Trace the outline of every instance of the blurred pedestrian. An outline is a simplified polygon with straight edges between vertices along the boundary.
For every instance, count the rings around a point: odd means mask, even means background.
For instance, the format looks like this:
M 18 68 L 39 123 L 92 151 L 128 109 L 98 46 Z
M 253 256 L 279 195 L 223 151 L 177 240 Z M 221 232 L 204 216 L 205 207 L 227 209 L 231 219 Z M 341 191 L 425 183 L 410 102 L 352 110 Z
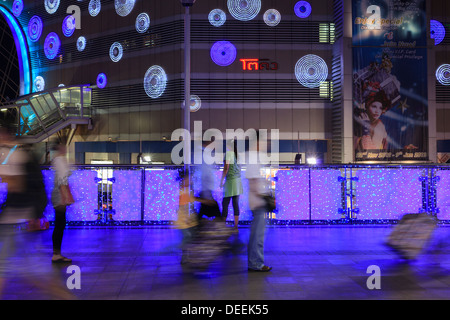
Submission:
M 265 180 L 261 174 L 262 167 L 260 162 L 262 150 L 260 150 L 259 140 L 259 136 L 257 133 L 256 141 L 250 141 L 249 160 L 246 170 L 246 178 L 248 179 L 249 187 L 249 205 L 253 215 L 248 246 L 248 270 L 250 271 L 267 272 L 272 270 L 272 268 L 264 264 L 264 249 L 266 222 L 265 220 L 266 206 L 266 202 L 263 197 L 266 192 L 266 184 Z
M 52 194 L 52 203 L 55 211 L 54 228 L 52 236 L 53 250 L 52 262 L 56 263 L 60 262 L 67 263 L 72 261 L 72 260 L 62 255 L 61 250 L 64 232 L 66 225 L 66 211 L 68 206 L 74 203 L 74 201 L 69 184 L 69 177 L 71 173 L 69 165 L 66 158 L 66 145 L 58 143 L 53 146 L 53 151 L 55 151 L 55 155 L 52 161 L 52 167 L 54 171 L 54 186 Z
M 238 141 L 234 140 L 232 150 L 227 151 L 225 156 L 224 167 L 221 180 L 220 186 L 224 188 L 223 198 L 222 205 L 222 218 L 226 221 L 228 214 L 228 208 L 231 200 L 234 214 L 234 228 L 236 232 L 238 229 L 239 216 L 240 212 L 239 207 L 239 197 L 243 192 L 243 188 L 241 178 L 241 168 L 238 162 L 238 157 L 237 142 Z

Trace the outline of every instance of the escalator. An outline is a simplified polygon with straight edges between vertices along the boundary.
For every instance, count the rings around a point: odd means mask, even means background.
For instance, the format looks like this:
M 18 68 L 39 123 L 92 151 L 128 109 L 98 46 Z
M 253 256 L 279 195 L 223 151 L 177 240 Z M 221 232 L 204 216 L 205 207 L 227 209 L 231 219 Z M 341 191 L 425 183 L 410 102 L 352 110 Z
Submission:
M 86 125 L 90 126 L 92 122 L 92 111 L 91 107 L 92 93 L 89 85 L 78 85 L 80 86 L 60 87 L 45 91 L 37 92 L 21 97 L 7 105 L 2 105 L 1 108 L 15 108 L 19 115 L 17 119 L 18 135 L 24 143 L 37 143 L 42 141 L 61 130 L 69 126 L 74 128 L 78 125 Z

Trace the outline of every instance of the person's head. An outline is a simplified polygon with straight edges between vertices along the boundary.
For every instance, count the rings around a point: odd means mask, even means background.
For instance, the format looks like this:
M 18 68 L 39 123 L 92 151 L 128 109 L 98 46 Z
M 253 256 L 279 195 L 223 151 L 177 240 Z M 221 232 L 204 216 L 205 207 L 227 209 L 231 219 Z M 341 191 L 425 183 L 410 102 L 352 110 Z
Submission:
M 365 109 L 369 118 L 371 122 L 378 120 L 385 112 L 391 108 L 391 103 L 384 92 L 385 91 L 378 91 L 369 95 L 366 100 L 365 105 Z
M 66 145 L 61 143 L 55 143 L 52 148 L 52 151 L 54 151 L 58 154 L 65 154 L 67 150 Z
M 15 137 L 14 132 L 12 127 L 5 126 L 1 126 L 3 127 L 0 127 L 0 143 L 8 144 L 9 143 L 15 140 Z

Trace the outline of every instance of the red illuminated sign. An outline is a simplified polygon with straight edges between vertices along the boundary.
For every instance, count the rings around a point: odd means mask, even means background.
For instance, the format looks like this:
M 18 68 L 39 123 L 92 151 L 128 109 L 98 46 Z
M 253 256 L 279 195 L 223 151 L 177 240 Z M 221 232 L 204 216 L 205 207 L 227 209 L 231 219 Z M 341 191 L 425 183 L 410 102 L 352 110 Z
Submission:
M 242 63 L 242 69 L 246 71 L 270 70 L 277 70 L 278 68 L 278 63 L 276 62 L 272 62 L 268 59 L 260 59 L 250 58 L 248 59 L 239 59 Z

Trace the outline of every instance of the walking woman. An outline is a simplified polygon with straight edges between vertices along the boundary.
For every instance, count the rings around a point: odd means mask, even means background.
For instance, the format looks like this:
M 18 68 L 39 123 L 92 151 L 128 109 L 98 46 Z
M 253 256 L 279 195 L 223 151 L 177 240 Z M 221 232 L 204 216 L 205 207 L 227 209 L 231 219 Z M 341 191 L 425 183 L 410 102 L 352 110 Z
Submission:
M 70 174 L 70 169 L 66 157 L 66 146 L 62 144 L 56 144 L 53 149 L 56 153 L 52 162 L 52 166 L 55 174 L 54 179 L 54 188 L 52 194 L 52 201 L 55 212 L 54 230 L 52 235 L 53 249 L 53 253 L 52 262 L 71 262 L 72 260 L 61 255 L 61 249 L 64 231 L 66 224 L 66 210 L 67 206 L 74 203 L 74 201 L 69 186 L 68 181 Z
M 243 190 L 241 178 L 241 168 L 238 162 L 237 142 L 238 141 L 234 140 L 233 145 L 233 150 L 226 152 L 224 166 L 220 186 L 224 188 L 224 194 L 222 203 L 223 207 L 222 212 L 222 218 L 226 221 L 228 214 L 228 207 L 231 201 L 233 206 L 234 216 L 234 227 L 236 231 L 238 230 L 239 214 L 240 214 L 239 207 L 239 196 L 243 194 Z

